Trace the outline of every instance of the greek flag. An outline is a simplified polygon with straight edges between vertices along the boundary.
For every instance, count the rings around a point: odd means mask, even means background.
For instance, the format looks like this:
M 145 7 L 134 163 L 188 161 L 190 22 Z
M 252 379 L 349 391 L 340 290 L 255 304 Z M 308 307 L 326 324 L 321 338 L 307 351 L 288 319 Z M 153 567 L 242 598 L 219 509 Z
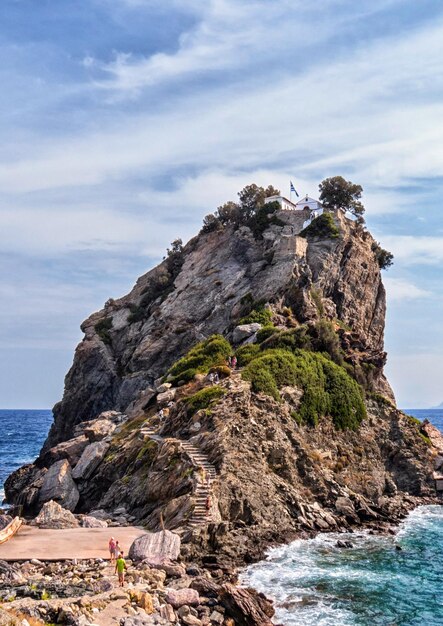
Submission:
M 291 180 L 290 183 L 290 191 L 295 193 L 298 198 L 299 196 L 299 195 L 294 186 Z

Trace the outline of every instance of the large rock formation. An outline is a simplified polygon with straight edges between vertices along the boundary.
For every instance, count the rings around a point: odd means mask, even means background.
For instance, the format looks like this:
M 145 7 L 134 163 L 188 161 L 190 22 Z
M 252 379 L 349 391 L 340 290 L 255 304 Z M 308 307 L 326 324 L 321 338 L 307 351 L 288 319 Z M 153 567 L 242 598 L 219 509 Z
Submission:
M 371 234 L 339 213 L 335 217 L 341 236 L 298 236 L 305 218 L 296 211 L 278 214 L 279 220 L 258 235 L 245 226 L 202 234 L 190 241 L 173 264 L 169 258 L 139 280 L 127 296 L 107 304 L 82 324 L 85 336 L 77 349 L 73 365 L 67 377 L 63 400 L 54 408 L 55 422 L 38 460 L 14 473 L 5 484 L 8 501 L 22 504 L 26 513 L 35 513 L 50 498 L 79 513 L 103 508 L 113 520 L 122 509 L 128 519 L 142 523 L 152 532 L 164 528 L 182 532 L 182 554 L 190 558 L 208 551 L 246 561 L 256 558 L 267 544 L 285 540 L 299 533 L 397 520 L 418 502 L 434 497 L 432 450 L 417 424 L 394 407 L 392 392 L 383 374 L 385 296 Z M 279 332 L 328 324 L 341 351 L 344 368 L 364 387 L 367 416 L 357 430 L 339 431 L 333 418 L 324 414 L 315 429 L 302 421 L 297 412 L 306 392 L 292 383 L 283 385 L 277 399 L 254 391 L 249 380 L 223 366 L 214 369 L 221 380 L 217 388 L 200 372 L 182 385 L 164 383 L 169 367 L 198 342 L 217 332 L 233 343 L 262 341 L 268 331 L 249 315 L 259 304 L 266 306 L 266 314 Z M 190 409 L 189 397 L 201 392 Z
M 269 226 L 260 240 L 246 227 L 201 235 L 190 241 L 184 249 L 184 262 L 172 285 L 163 288 L 167 267 L 167 260 L 140 278 L 131 292 L 120 300 L 110 300 L 102 311 L 95 313 L 81 325 L 86 336 L 77 348 L 73 366 L 67 376 L 63 400 L 54 409 L 55 420 L 44 450 L 72 437 L 76 423 L 97 417 L 100 412 L 110 409 L 125 411 L 135 405 L 144 405 L 152 395 L 155 381 L 180 356 L 199 340 L 214 333 L 230 334 L 250 302 L 271 302 L 279 312 L 290 306 L 297 321 L 315 320 L 322 314 L 337 319 L 348 332 L 343 331 L 343 340 L 356 363 L 371 367 L 374 388 L 392 399 L 392 393 L 383 376 L 385 357 L 383 342 L 385 311 L 385 291 L 381 280 L 379 267 L 372 248 L 374 241 L 370 234 L 360 229 L 351 221 L 337 214 L 342 233 L 340 238 L 313 238 L 308 241 L 296 234 L 301 230 L 300 217 L 296 211 L 280 213 L 287 226 Z

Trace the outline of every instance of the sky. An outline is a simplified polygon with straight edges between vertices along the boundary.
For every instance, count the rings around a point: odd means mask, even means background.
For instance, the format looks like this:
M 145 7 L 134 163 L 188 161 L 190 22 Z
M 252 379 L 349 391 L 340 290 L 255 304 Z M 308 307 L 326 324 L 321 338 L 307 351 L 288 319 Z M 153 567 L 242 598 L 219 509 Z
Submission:
M 75 347 L 82 336 L 79 323 L 111 297 L 118 297 L 129 291 L 137 278 L 160 260 L 171 241 L 179 236 L 185 241 L 198 231 L 203 217 L 251 182 L 288 190 L 291 179 L 300 194 L 316 196 L 319 182 L 328 176 L 341 175 L 363 186 L 367 225 L 378 241 L 395 255 L 395 265 L 383 274 L 388 294 L 386 348 L 389 353 L 387 371 L 401 408 L 429 407 L 442 402 L 443 308 L 443 224 L 441 213 L 443 182 L 443 6 L 440 0 L 302 0 L 38 0 L 3 0 L 0 6 L 0 135 L 0 407 L 5 408 L 47 408 L 62 397 L 64 377 L 72 362 Z

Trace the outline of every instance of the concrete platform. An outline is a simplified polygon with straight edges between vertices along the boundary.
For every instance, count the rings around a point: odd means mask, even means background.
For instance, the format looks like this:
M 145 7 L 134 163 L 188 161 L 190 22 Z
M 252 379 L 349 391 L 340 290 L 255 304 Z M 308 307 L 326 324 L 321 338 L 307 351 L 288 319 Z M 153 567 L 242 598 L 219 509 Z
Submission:
M 115 537 L 126 556 L 132 543 L 140 535 L 147 533 L 144 529 L 135 527 L 85 528 L 64 529 L 60 530 L 42 529 L 31 526 L 22 526 L 14 537 L 5 543 L 0 545 L 0 559 L 7 561 L 16 561 L 29 560 L 33 558 L 49 561 L 96 558 L 109 559 L 108 543 L 111 536 Z

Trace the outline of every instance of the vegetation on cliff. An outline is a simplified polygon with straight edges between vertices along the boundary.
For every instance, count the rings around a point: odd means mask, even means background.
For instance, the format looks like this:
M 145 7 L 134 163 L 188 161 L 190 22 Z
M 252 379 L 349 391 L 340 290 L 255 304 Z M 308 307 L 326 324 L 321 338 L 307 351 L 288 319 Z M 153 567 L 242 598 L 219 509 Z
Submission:
M 317 217 L 305 228 L 300 233 L 300 237 L 321 237 L 334 239 L 339 237 L 340 232 L 331 214 L 329 213 L 323 213 Z
M 342 429 L 356 429 L 366 415 L 361 387 L 343 369 L 321 354 L 297 349 L 292 353 L 284 349 L 265 350 L 251 360 L 243 373 L 244 379 L 249 380 L 254 391 L 266 393 L 279 401 L 280 397 L 279 390 L 284 386 L 298 386 L 304 391 L 296 417 L 300 422 L 315 426 L 322 416 L 330 415 L 333 419 L 335 426 Z
M 174 364 L 168 373 L 168 380 L 174 384 L 181 382 L 187 382 L 193 379 L 197 373 L 207 374 L 212 367 L 225 365 L 227 357 L 233 352 L 229 342 L 220 335 L 213 335 L 206 340 L 197 344 L 183 357 Z

